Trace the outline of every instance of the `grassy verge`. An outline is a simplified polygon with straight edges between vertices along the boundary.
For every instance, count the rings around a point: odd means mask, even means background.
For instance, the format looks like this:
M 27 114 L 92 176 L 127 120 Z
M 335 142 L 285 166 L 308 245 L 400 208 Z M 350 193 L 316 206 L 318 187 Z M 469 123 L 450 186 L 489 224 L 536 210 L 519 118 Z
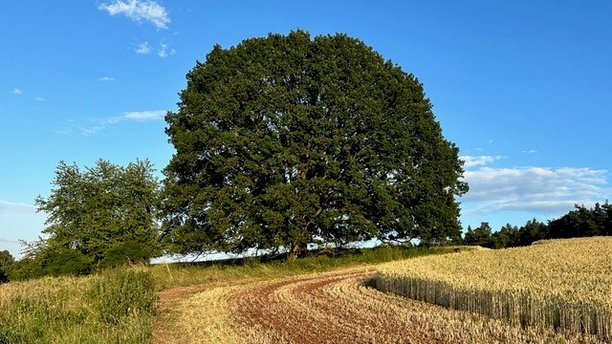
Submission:
M 0 344 L 17 343 L 60 343 L 64 344 L 103 343 L 145 343 L 150 340 L 151 326 L 156 300 L 153 281 L 150 272 L 143 268 L 131 268 L 129 269 L 110 271 L 85 277 L 70 277 L 48 278 L 6 284 L 0 286 Z

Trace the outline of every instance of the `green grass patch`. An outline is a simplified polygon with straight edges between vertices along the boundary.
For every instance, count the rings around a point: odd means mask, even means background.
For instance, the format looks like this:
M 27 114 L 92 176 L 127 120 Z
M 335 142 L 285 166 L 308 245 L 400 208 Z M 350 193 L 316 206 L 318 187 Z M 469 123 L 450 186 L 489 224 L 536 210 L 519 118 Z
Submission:
M 0 344 L 27 343 L 97 344 L 108 343 L 145 343 L 150 340 L 151 326 L 156 300 L 151 273 L 145 268 L 120 269 L 84 277 L 50 277 L 22 282 L 9 283 L 0 286 Z

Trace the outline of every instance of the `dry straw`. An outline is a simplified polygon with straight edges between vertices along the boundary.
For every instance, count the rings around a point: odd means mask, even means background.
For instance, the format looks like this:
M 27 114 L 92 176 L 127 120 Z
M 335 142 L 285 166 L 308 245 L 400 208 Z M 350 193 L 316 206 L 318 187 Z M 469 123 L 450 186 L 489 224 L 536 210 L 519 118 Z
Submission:
M 498 250 L 479 250 L 439 256 L 432 256 L 385 264 L 379 268 L 375 281 L 377 289 L 458 310 L 481 314 L 492 318 L 508 320 L 512 323 L 527 326 L 545 326 L 571 333 L 580 333 L 594 335 L 605 341 L 612 340 L 612 238 L 606 237 L 546 241 L 529 247 Z

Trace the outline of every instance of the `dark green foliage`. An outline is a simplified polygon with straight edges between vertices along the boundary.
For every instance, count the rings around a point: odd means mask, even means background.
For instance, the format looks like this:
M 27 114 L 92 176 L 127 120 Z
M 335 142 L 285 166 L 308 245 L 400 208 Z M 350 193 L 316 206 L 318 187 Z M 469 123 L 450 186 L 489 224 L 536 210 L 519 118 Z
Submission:
M 491 242 L 494 248 L 502 248 L 512 246 L 516 246 L 516 244 L 519 240 L 520 236 L 520 232 L 518 227 L 510 225 L 511 224 L 507 224 L 498 231 L 492 234 Z
M 150 163 L 146 161 L 138 161 L 122 167 L 100 159 L 94 167 L 81 171 L 78 166 L 59 162 L 50 196 L 46 198 L 38 197 L 36 201 L 37 209 L 47 214 L 46 227 L 43 231 L 47 237 L 31 244 L 25 257 L 30 263 L 24 265 L 29 271 L 24 274 L 31 275 L 37 272 L 31 265 L 39 265 L 43 274 L 86 273 L 103 261 L 110 267 L 119 262 L 119 256 L 132 261 L 144 261 L 159 252 L 158 231 L 156 220 L 159 197 L 159 187 Z
M 464 241 L 466 245 L 477 245 L 485 247 L 489 247 L 493 246 L 493 241 L 491 236 L 492 232 L 491 228 L 487 222 L 482 222 L 480 226 L 473 229 L 469 226 L 467 231 L 465 235 Z
M 13 267 L 15 263 L 14 257 L 11 255 L 9 251 L 5 250 L 4 251 L 0 251 L 0 283 L 4 283 L 9 281 L 9 274 Z
M 63 248 L 55 250 L 48 253 L 43 264 L 43 270 L 46 275 L 51 275 L 55 276 L 71 274 L 72 275 L 81 275 L 89 273 L 92 268 L 93 258 L 87 256 L 78 250 Z
M 536 241 L 546 239 L 569 238 L 595 236 L 607 236 L 612 235 L 612 206 L 607 202 L 602 205 L 598 203 L 591 209 L 578 205 L 571 211 L 558 219 L 550 221 L 546 224 L 538 221 L 536 219 L 530 220 L 520 228 L 508 224 L 504 226 L 497 232 L 492 232 L 487 223 L 482 223 L 481 226 L 473 230 L 469 226 L 463 240 L 466 245 L 479 245 L 491 248 L 499 248 L 521 246 L 529 245 Z M 483 229 L 484 224 L 487 228 Z
M 604 235 L 612 235 L 612 206 L 607 202 L 601 206 L 598 202 L 592 209 L 576 205 L 576 209 L 572 211 L 560 218 L 550 222 L 548 226 L 548 231 L 547 236 L 550 238 L 561 238 L 580 237 Z
M 524 246 L 529 245 L 534 242 L 539 240 L 551 238 L 547 234 L 548 230 L 548 226 L 544 223 L 540 222 L 535 219 L 532 220 L 528 221 L 525 225 L 520 228 L 519 233 L 518 243 L 514 242 L 516 243 L 512 246 Z
M 43 262 L 35 260 L 31 257 L 25 257 L 16 262 L 13 267 L 9 274 L 9 278 L 11 281 L 24 280 L 28 279 L 37 278 L 45 275 L 45 273 L 42 266 Z
M 277 250 L 285 247 L 294 256 L 302 254 L 310 243 L 332 243 L 340 246 L 348 242 L 373 238 L 402 241 L 418 238 L 429 241 L 459 237 L 459 209 L 454 197 L 465 193 L 467 185 L 459 181 L 463 171 L 456 146 L 445 140 L 421 85 L 417 80 L 358 40 L 342 35 L 310 37 L 307 32 L 297 31 L 285 36 L 272 34 L 265 38 L 248 39 L 230 50 L 215 46 L 203 63 L 199 62 L 187 75 L 187 88 L 180 93 L 179 112 L 166 115 L 168 136 L 177 151 L 164 172 L 167 176 L 164 193 L 164 232 L 179 253 L 216 251 L 242 252 L 249 248 Z
M 147 244 L 136 241 L 126 241 L 124 242 L 118 242 L 105 252 L 104 258 L 100 261 L 98 266 L 101 268 L 115 267 L 129 263 L 147 263 L 152 255 L 152 248 L 147 245 Z
M 154 286 L 154 282 L 149 271 L 141 271 L 125 270 L 123 271 L 116 271 L 108 273 L 93 284 L 88 293 L 88 299 L 92 301 L 91 307 L 100 318 L 104 322 L 111 325 L 116 325 L 121 323 L 123 319 L 129 316 L 136 316 L 151 315 L 155 310 L 156 296 Z

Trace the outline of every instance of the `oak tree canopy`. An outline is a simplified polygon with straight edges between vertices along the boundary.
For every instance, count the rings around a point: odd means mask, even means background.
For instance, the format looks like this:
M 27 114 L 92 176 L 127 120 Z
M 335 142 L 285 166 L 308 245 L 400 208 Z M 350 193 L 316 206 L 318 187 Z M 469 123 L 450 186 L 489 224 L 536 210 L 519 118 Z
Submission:
M 306 31 L 295 31 L 287 35 L 271 34 L 266 37 L 248 39 L 227 50 L 218 45 L 187 74 L 187 87 L 181 91 L 178 111 L 166 114 L 167 134 L 176 151 L 164 172 L 166 177 L 163 196 L 164 232 L 174 246 L 174 251 L 182 253 L 217 251 L 240 253 L 250 248 L 275 250 L 287 249 L 293 257 L 303 254 L 310 243 L 331 243 L 340 245 L 353 241 L 377 238 L 384 241 L 418 239 L 433 241 L 460 237 L 459 210 L 455 197 L 467 192 L 467 185 L 460 180 L 463 170 L 456 146 L 444 138 L 422 86 L 416 79 L 357 39 L 341 34 L 311 37 Z

